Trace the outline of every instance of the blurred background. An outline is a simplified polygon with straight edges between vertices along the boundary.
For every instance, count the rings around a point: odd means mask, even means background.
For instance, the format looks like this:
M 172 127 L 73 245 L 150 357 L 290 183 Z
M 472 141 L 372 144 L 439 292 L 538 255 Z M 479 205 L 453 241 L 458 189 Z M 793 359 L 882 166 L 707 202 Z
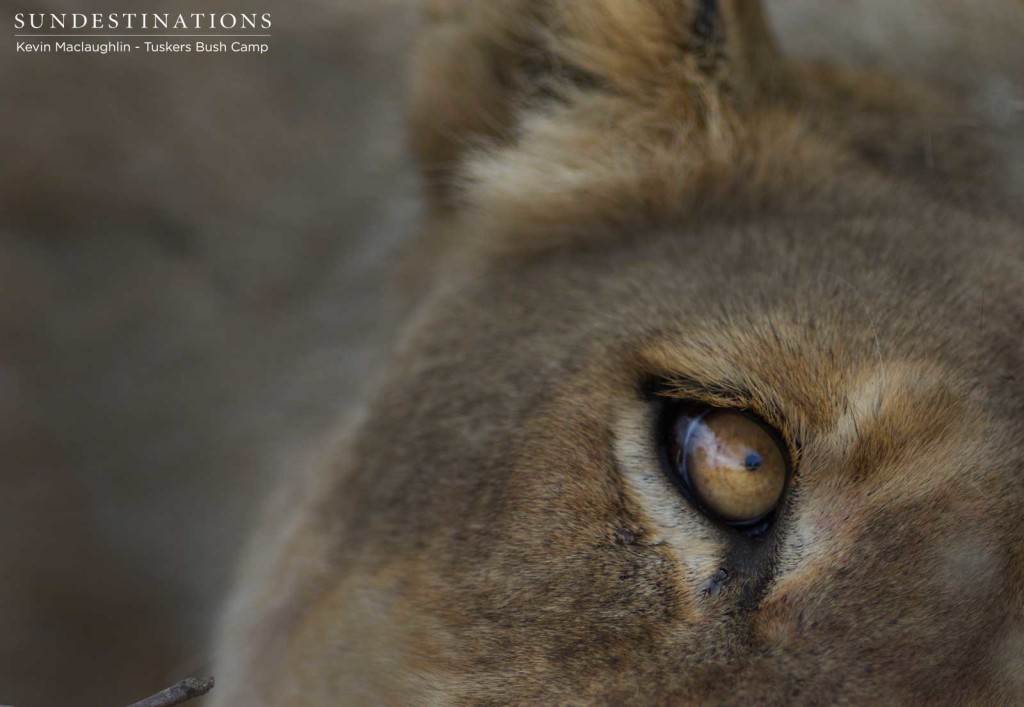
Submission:
M 210 11 L 208 2 L 4 2 L 7 31 L 0 63 L 0 612 L 0 703 L 20 707 L 122 705 L 144 697 L 181 678 L 211 671 L 208 640 L 247 525 L 269 477 L 305 466 L 358 393 L 389 320 L 380 296 L 392 258 L 415 212 L 412 181 L 402 166 L 400 47 L 407 45 L 411 7 L 388 12 L 388 22 L 375 21 L 388 3 L 307 2 L 217 3 L 217 12 L 271 11 L 274 23 L 268 55 L 78 55 L 14 53 L 14 12 Z
M 259 7 L 223 0 L 217 12 L 271 12 L 271 52 L 265 55 L 15 54 L 13 16 L 17 12 L 210 12 L 206 3 L 105 0 L 0 1 L 8 31 L 0 64 L 0 703 L 25 707 L 64 705 L 111 707 L 142 698 L 181 678 L 211 672 L 210 637 L 248 527 L 268 486 L 279 477 L 308 470 L 377 372 L 396 318 L 387 294 L 393 265 L 417 223 L 416 181 L 406 161 L 402 131 L 405 64 L 416 24 L 416 0 L 264 0 Z M 1019 139 L 1023 92 L 1017 79 L 1024 60 L 1019 0 L 769 0 L 773 18 L 789 50 L 955 82 L 972 93 L 972 120 L 985 120 Z

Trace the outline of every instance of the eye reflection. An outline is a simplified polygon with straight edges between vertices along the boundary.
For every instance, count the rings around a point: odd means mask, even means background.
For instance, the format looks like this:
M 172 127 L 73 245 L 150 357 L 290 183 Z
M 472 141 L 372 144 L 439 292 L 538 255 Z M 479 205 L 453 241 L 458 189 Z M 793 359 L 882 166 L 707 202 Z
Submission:
M 785 489 L 788 473 L 785 457 L 776 438 L 762 423 L 741 411 L 682 405 L 669 406 L 666 431 L 667 455 L 672 470 L 700 508 L 713 517 L 732 525 L 745 526 L 760 522 L 772 513 L 778 504 Z

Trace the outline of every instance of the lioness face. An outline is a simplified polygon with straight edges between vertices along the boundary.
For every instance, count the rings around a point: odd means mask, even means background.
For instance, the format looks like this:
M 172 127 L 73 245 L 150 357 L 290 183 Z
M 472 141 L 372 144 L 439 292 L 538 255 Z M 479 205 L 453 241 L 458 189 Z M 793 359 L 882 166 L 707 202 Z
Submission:
M 573 70 L 543 80 L 559 100 L 554 106 L 473 92 L 513 133 L 469 154 L 421 124 L 421 158 L 463 170 L 464 191 L 435 183 L 430 263 L 437 276 L 424 285 L 385 379 L 348 446 L 311 493 L 268 531 L 225 646 L 228 703 L 633 703 L 1014 702 L 1024 699 L 1024 440 L 1021 231 L 995 207 L 970 208 L 911 179 L 891 181 L 858 153 L 856 125 L 835 128 L 802 93 L 832 90 L 786 68 L 766 39 L 754 4 L 577 0 L 528 17 L 560 38 L 537 46 L 524 40 L 528 3 L 506 3 L 474 20 L 471 2 L 436 21 L 465 58 L 517 78 L 502 90 L 523 92 L 551 62 L 537 62 L 536 46 L 573 62 Z M 678 51 L 680 93 L 646 100 L 664 76 L 631 79 L 649 50 L 662 62 Z M 507 69 L 515 44 L 498 42 L 493 33 L 510 32 L 532 48 L 525 68 Z M 448 126 L 473 124 L 474 115 L 448 98 Z M 602 22 L 620 23 L 620 46 L 595 45 L 582 31 L 616 38 Z M 698 51 L 706 33 L 716 42 L 717 52 Z

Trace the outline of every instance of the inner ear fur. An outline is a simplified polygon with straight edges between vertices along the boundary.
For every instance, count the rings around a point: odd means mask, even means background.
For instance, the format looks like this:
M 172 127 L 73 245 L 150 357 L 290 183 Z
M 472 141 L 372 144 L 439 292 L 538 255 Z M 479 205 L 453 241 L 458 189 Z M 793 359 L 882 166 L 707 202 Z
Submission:
M 461 165 L 471 153 L 515 142 L 524 118 L 548 105 L 570 102 L 581 93 L 602 93 L 635 102 L 640 115 L 662 112 L 674 120 L 691 122 L 696 129 L 727 130 L 727 124 L 761 102 L 783 100 L 794 91 L 791 73 L 768 28 L 761 3 L 754 0 L 426 0 L 426 23 L 416 51 L 410 121 L 412 143 L 436 207 L 449 207 Z M 714 119 L 723 125 L 706 125 Z

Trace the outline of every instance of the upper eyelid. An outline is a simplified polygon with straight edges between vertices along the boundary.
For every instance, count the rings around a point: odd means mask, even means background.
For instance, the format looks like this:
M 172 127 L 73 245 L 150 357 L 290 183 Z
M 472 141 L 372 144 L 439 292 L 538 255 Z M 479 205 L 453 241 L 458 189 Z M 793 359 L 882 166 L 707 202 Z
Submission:
M 676 376 L 665 376 L 658 385 L 657 396 L 662 398 L 677 399 L 687 399 L 707 404 L 714 407 L 755 408 L 755 398 L 742 388 L 703 384 L 699 382 L 688 378 Z
M 729 408 L 748 411 L 767 423 L 776 433 L 787 449 L 790 462 L 795 473 L 799 466 L 800 452 L 801 447 L 793 432 L 793 427 L 788 421 L 780 404 L 774 401 L 767 402 L 760 399 L 741 386 L 703 383 L 692 378 L 676 374 L 668 374 L 659 376 L 651 376 L 645 388 L 650 396 L 657 400 L 686 400 L 717 408 Z

